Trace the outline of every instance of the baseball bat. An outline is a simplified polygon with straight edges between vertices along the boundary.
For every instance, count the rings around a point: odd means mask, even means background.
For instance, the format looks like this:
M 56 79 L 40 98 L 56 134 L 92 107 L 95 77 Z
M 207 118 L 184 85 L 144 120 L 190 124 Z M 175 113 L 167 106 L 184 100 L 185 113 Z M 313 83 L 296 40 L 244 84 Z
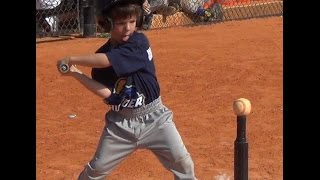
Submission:
M 63 63 L 59 65 L 59 71 L 62 73 L 67 73 L 70 69 L 68 64 Z

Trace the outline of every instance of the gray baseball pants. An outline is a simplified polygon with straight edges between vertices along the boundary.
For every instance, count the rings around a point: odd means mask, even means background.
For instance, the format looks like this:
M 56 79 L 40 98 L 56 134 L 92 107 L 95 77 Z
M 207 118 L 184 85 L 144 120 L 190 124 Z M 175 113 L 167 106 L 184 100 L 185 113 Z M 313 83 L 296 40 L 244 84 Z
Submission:
M 161 97 L 148 104 L 140 108 L 132 110 L 130 109 L 124 109 L 118 112 L 110 111 L 106 114 L 106 125 L 103 130 L 95 155 L 80 174 L 78 180 L 104 180 L 120 162 L 126 158 L 137 149 L 148 149 L 152 151 L 160 161 L 165 168 L 173 173 L 175 180 L 196 180 L 194 169 L 194 164 L 190 155 L 187 150 L 173 121 L 173 113 L 161 103 Z

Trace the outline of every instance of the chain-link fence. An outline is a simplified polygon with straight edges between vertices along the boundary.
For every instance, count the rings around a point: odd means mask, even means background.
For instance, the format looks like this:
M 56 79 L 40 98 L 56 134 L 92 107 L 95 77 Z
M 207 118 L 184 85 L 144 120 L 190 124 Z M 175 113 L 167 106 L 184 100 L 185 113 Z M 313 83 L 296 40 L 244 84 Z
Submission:
M 150 25 L 150 29 L 156 28 L 160 28 L 185 25 L 196 25 L 205 24 L 216 23 L 233 20 L 239 20 L 244 19 L 265 17 L 272 16 L 279 16 L 283 15 L 283 1 L 271 0 L 179 0 L 179 10 L 172 15 L 168 16 L 158 15 L 153 15 L 152 21 Z M 174 2 L 172 5 L 175 6 Z
M 69 35 L 75 33 L 80 33 L 80 11 L 79 0 L 36 0 L 36 25 L 37 37 L 54 36 L 65 35 Z
M 189 25 L 195 25 L 211 23 L 216 23 L 225 21 L 272 16 L 279 16 L 283 15 L 283 0 L 148 0 L 151 6 L 152 16 L 146 17 L 144 19 L 144 30 L 176 26 Z M 86 27 L 83 24 L 86 14 L 83 9 L 89 5 L 94 7 L 94 0 L 36 0 L 36 23 L 37 37 L 45 37 L 78 34 L 83 34 L 83 27 Z M 95 33 L 103 32 L 98 26 L 93 26 L 96 27 Z

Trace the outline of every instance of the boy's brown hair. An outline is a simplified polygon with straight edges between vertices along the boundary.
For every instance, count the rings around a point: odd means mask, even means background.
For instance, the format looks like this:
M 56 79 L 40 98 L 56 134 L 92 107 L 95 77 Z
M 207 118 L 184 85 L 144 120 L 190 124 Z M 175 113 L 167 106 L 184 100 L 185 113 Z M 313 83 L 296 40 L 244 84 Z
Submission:
M 112 30 L 113 26 L 113 22 L 118 19 L 122 19 L 133 16 L 134 15 L 137 17 L 137 21 L 136 26 L 140 28 L 142 24 L 142 4 L 145 0 L 111 0 L 111 2 L 105 7 L 97 18 L 98 25 L 102 27 L 103 28 L 105 32 L 109 32 Z

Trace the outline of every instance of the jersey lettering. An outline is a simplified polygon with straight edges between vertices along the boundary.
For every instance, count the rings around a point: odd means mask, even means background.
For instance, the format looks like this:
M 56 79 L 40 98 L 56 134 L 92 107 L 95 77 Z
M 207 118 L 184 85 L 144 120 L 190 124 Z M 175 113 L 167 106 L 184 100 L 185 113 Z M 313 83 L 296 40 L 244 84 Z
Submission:
M 137 108 L 143 106 L 145 103 L 145 98 L 143 94 L 136 93 L 138 94 L 138 98 L 129 99 L 125 99 L 118 105 L 112 105 L 111 108 L 113 111 L 119 111 L 123 108 Z
M 138 107 L 143 106 L 144 102 L 144 97 L 140 96 L 142 97 L 137 98 L 136 101 L 135 106 Z
M 111 108 L 113 111 L 119 111 L 120 109 L 120 104 L 118 105 L 112 105 Z
M 153 57 L 152 52 L 150 46 L 147 50 L 148 57 L 149 61 L 151 61 Z

